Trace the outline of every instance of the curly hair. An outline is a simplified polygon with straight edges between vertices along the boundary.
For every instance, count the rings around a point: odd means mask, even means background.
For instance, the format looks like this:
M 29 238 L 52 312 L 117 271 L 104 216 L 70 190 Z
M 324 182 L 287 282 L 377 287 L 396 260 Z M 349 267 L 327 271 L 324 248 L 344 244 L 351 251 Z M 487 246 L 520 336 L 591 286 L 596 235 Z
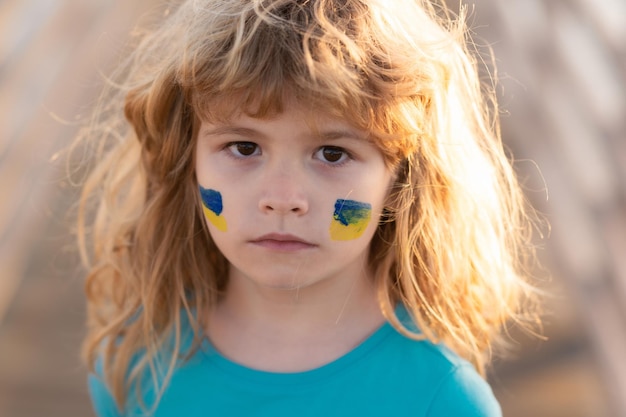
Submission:
M 86 285 L 90 328 L 84 344 L 84 355 L 93 370 L 97 357 L 102 356 L 105 375 L 119 406 L 125 403 L 128 390 L 149 367 L 155 375 L 155 359 L 168 337 L 175 334 L 167 375 L 171 375 L 181 352 L 181 321 L 185 315 L 193 329 L 197 348 L 210 311 L 225 286 L 228 264 L 210 238 L 201 209 L 194 171 L 195 142 L 201 120 L 228 119 L 239 109 L 256 118 L 271 117 L 281 112 L 288 97 L 309 104 L 369 132 L 397 176 L 384 215 L 370 246 L 369 262 L 374 273 L 382 312 L 392 325 L 407 336 L 444 342 L 483 372 L 493 348 L 499 346 L 504 327 L 511 321 L 530 322 L 536 317 L 528 307 L 534 295 L 526 265 L 534 258 L 531 242 L 533 213 L 527 204 L 500 140 L 493 82 L 484 83 L 479 76 L 478 57 L 469 38 L 463 11 L 456 18 L 444 5 L 423 0 L 187 0 L 151 29 L 144 32 L 95 112 L 94 121 L 80 139 L 94 149 L 97 161 L 84 182 L 79 215 L 79 242 L 89 269 Z M 403 304 L 421 332 L 404 328 L 393 311 L 398 304 Z

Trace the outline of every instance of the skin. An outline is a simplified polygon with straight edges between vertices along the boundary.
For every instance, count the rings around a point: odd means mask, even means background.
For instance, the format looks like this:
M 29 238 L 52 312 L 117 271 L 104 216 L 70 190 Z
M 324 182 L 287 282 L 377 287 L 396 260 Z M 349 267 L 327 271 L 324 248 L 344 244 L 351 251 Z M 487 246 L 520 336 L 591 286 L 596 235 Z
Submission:
M 278 372 L 302 371 L 328 363 L 351 350 L 383 323 L 367 262 L 368 251 L 393 179 L 378 148 L 366 139 L 366 134 L 343 121 L 305 110 L 296 103 L 290 103 L 284 112 L 271 119 L 256 119 L 237 114 L 227 123 L 213 124 L 203 121 L 198 136 L 196 154 L 196 175 L 200 187 L 217 191 L 221 194 L 227 231 L 219 230 L 212 222 L 207 222 L 210 234 L 230 264 L 227 290 L 209 320 L 208 336 L 217 349 L 236 362 L 253 368 Z M 371 218 L 365 229 L 357 238 L 337 241 L 331 238 L 330 228 L 337 199 L 347 199 L 371 205 Z

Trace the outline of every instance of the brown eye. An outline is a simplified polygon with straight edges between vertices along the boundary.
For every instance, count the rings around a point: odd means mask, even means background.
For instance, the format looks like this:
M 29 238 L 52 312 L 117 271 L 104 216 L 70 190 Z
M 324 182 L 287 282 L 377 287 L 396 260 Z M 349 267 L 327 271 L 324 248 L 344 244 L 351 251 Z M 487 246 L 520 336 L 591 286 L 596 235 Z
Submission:
M 347 153 L 344 149 L 337 147 L 326 146 L 321 148 L 318 152 L 318 156 L 322 161 L 332 163 L 336 163 L 343 162 L 343 160 L 347 158 Z
M 242 157 L 252 156 L 259 153 L 259 148 L 257 144 L 250 142 L 236 142 L 229 144 L 228 148 L 235 156 Z

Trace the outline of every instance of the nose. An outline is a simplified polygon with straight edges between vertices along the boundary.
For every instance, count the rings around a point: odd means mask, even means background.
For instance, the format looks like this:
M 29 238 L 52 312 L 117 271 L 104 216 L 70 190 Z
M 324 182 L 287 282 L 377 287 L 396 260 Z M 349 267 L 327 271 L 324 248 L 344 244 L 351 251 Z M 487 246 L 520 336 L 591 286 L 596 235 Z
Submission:
M 306 185 L 302 174 L 289 170 L 282 169 L 274 174 L 265 175 L 262 180 L 264 183 L 263 191 L 259 201 L 259 209 L 264 213 L 269 214 L 273 213 L 283 215 L 292 213 L 298 215 L 302 215 L 308 212 L 309 208 L 308 198 L 305 191 Z

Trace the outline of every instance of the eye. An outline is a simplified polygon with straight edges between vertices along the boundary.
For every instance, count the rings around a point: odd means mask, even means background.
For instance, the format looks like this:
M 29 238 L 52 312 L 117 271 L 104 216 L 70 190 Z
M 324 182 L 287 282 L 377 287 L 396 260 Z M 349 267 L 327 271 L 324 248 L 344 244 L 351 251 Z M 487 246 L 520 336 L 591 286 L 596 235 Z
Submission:
M 334 165 L 338 165 L 343 163 L 347 161 L 350 157 L 347 151 L 342 148 L 333 146 L 323 146 L 315 154 L 316 158 L 320 160 Z
M 252 156 L 260 154 L 260 149 L 258 145 L 252 142 L 232 142 L 227 145 L 227 149 L 231 152 L 231 154 L 237 157 L 243 158 Z

